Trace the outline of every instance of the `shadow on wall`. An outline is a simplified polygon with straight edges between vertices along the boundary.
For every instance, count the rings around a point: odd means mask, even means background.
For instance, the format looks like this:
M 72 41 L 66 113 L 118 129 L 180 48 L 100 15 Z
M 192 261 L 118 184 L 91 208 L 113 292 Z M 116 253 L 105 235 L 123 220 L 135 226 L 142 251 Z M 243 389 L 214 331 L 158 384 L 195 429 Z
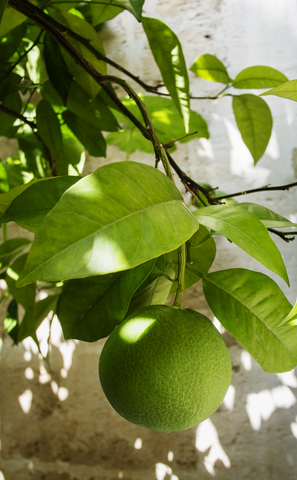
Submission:
M 9 338 L 5 340 L 2 358 L 2 381 L 5 386 L 2 396 L 2 480 L 88 480 L 141 479 L 174 480 L 209 479 L 213 477 L 220 479 L 251 479 L 261 477 L 276 480 L 286 477 L 293 480 L 296 474 L 297 420 L 296 398 L 297 386 L 296 371 L 283 374 L 265 374 L 234 339 L 226 338 L 232 360 L 233 372 L 232 383 L 223 403 L 213 416 L 195 428 L 186 431 L 161 434 L 131 424 L 122 418 L 111 408 L 100 387 L 98 376 L 98 360 L 103 341 L 90 344 L 74 341 L 63 341 L 58 321 L 53 321 L 51 338 L 52 346 L 50 354 L 51 372 L 47 371 L 34 343 L 28 338 L 18 347 L 11 347 Z M 44 321 L 38 332 L 42 351 L 46 354 L 48 334 L 48 321 Z

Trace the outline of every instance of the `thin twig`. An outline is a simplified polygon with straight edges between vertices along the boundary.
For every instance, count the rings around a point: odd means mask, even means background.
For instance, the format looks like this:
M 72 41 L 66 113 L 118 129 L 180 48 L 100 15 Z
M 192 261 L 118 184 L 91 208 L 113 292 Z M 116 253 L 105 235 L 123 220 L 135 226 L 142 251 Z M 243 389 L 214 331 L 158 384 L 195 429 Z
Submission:
M 247 190 L 226 195 L 218 197 L 216 197 L 216 200 L 222 200 L 227 198 L 231 198 L 236 196 L 240 196 L 249 194 L 264 191 L 273 191 L 284 190 L 282 191 L 288 190 L 292 187 L 293 187 L 297 186 L 297 181 L 293 183 L 279 186 L 269 187 L 268 185 L 263 187 Z
M 297 235 L 297 231 L 289 232 L 283 232 L 270 228 L 267 229 L 267 230 L 272 233 L 276 234 L 278 236 L 287 243 L 294 240 L 295 238 L 295 236 L 288 238 L 285 236 L 290 235 Z

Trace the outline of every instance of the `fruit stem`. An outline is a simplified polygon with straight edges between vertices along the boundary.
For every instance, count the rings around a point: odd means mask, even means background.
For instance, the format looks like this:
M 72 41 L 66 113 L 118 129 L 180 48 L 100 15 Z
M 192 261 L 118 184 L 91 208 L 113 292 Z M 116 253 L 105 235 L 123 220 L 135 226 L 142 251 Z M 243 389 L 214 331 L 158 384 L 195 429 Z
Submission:
M 186 254 L 186 244 L 184 244 L 179 247 L 178 252 L 178 285 L 175 298 L 174 301 L 173 306 L 177 307 L 181 307 L 181 304 L 185 287 L 185 271 L 187 255 Z

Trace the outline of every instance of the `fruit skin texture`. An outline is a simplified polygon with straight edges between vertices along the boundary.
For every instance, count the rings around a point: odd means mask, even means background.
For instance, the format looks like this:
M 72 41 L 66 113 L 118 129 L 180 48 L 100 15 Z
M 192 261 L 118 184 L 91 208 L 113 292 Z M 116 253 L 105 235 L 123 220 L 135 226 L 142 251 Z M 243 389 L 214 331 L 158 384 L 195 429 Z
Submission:
M 231 382 L 231 364 L 229 354 L 221 335 L 208 318 L 193 310 L 159 305 L 142 308 L 128 317 L 111 333 L 105 344 L 100 357 L 99 368 L 100 383 L 109 402 L 118 413 L 132 423 L 160 432 L 180 431 L 193 427 L 210 416 L 216 411 L 223 399 Z

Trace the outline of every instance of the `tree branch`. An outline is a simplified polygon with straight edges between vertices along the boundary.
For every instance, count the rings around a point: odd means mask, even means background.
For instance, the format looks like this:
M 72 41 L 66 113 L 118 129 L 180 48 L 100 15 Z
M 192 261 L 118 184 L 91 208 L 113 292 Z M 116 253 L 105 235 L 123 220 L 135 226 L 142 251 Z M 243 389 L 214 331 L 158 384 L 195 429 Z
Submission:
M 289 232 L 283 232 L 270 228 L 266 229 L 270 232 L 275 234 L 281 238 L 287 243 L 294 240 L 295 239 L 295 235 L 297 235 L 297 231 Z M 289 235 L 293 235 L 293 237 L 287 238 L 286 236 Z

